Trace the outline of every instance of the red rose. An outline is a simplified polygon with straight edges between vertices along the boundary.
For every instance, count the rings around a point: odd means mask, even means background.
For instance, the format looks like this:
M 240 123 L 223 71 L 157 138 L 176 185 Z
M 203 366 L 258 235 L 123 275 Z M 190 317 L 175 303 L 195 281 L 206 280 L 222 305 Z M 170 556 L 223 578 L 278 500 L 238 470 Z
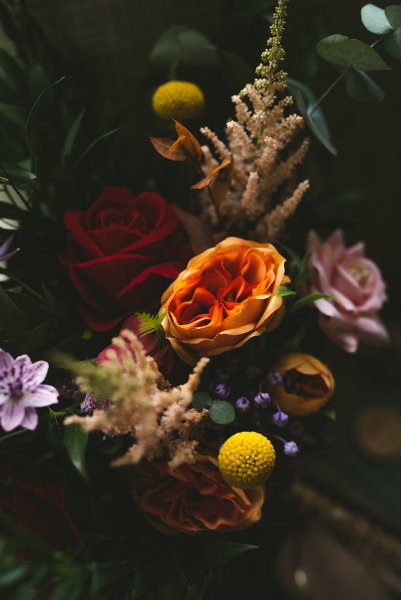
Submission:
M 59 476 L 50 472 L 44 474 L 39 478 L 29 479 L 25 481 L 17 481 L 9 483 L 4 489 L 4 493 L 0 498 L 0 509 L 5 509 L 11 513 L 19 527 L 37 538 L 55 550 L 67 550 L 82 542 L 80 527 L 87 518 L 81 506 L 74 499 L 63 480 Z
M 97 331 L 105 331 L 114 327 L 125 317 L 136 311 L 159 309 L 161 294 L 182 270 L 191 254 L 184 231 L 178 220 L 173 207 L 157 194 L 146 192 L 134 197 L 128 189 L 109 187 L 104 189 L 93 205 L 86 211 L 68 211 L 63 215 L 68 233 L 66 254 L 60 259 L 67 267 L 71 279 L 82 298 L 81 313 L 88 326 Z

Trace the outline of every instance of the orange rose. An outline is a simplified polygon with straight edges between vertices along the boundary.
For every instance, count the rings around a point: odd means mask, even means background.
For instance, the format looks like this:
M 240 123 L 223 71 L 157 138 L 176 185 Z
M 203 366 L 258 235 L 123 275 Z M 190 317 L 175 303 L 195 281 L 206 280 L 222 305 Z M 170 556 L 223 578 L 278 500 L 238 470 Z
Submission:
M 195 364 L 200 356 L 214 356 L 239 347 L 251 338 L 277 326 L 283 315 L 282 297 L 276 295 L 277 287 L 289 281 L 285 274 L 284 266 L 285 260 L 272 244 L 247 241 L 239 238 L 231 237 L 191 259 L 186 268 L 166 291 L 162 298 L 162 310 L 167 313 L 162 323 L 166 336 L 179 356 L 189 364 Z
M 135 502 L 151 518 L 154 525 L 166 532 L 174 532 L 195 533 L 208 530 L 219 531 L 231 531 L 244 529 L 259 521 L 264 500 L 264 485 L 246 491 L 231 487 L 224 481 L 214 458 L 207 456 L 200 456 L 195 464 L 185 464 L 174 470 L 169 470 L 166 464 L 156 463 L 143 463 L 135 469 L 131 485 Z
M 282 376 L 282 382 L 270 388 L 271 395 L 278 404 L 281 410 L 290 415 L 301 416 L 318 411 L 332 397 L 335 386 L 334 378 L 330 370 L 323 363 L 313 356 L 300 353 L 290 353 L 282 356 L 272 369 L 273 372 L 279 372 Z

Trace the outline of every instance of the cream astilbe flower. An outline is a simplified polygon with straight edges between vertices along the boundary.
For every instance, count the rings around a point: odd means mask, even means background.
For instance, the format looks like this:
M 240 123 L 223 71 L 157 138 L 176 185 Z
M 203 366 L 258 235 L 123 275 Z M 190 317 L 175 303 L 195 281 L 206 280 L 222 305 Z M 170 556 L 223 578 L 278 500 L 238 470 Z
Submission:
M 86 431 L 100 431 L 109 436 L 131 434 L 135 442 L 122 457 L 115 461 L 114 465 L 124 465 L 135 464 L 144 458 L 152 460 L 166 454 L 170 457 L 169 467 L 174 468 L 185 462 L 195 462 L 197 441 L 193 434 L 208 411 L 199 412 L 189 407 L 194 393 L 199 385 L 202 372 L 208 362 L 207 357 L 198 361 L 186 384 L 173 388 L 163 379 L 153 358 L 145 353 L 142 345 L 134 333 L 125 329 L 113 341 L 114 348 L 109 349 L 108 361 L 98 365 L 88 365 L 78 368 L 79 374 L 77 381 L 84 392 L 92 392 L 100 399 L 108 398 L 110 405 L 106 410 L 95 410 L 92 416 L 72 416 L 65 420 L 65 425 L 78 424 Z
M 231 159 L 234 167 L 230 189 L 218 205 L 220 216 L 228 230 L 234 224 L 242 224 L 245 233 L 253 239 L 275 241 L 283 232 L 286 220 L 294 213 L 308 186 L 306 180 L 298 185 L 294 184 L 297 167 L 301 164 L 308 150 L 308 139 L 296 144 L 295 138 L 303 125 L 303 118 L 296 114 L 286 114 L 293 101 L 291 95 L 285 95 L 287 74 L 279 68 L 285 54 L 281 44 L 281 39 L 284 32 L 287 0 L 279 0 L 273 18 L 270 37 L 267 43 L 267 48 L 262 54 L 262 63 L 256 68 L 256 78 L 253 84 L 248 84 L 240 94 L 232 97 L 235 108 L 235 118 L 226 123 L 226 145 L 208 128 L 201 129 L 219 159 Z M 219 218 L 207 195 L 203 193 L 203 216 L 217 226 Z M 216 167 L 216 159 L 205 145 L 203 170 L 206 174 Z M 288 193 L 288 183 L 292 183 L 288 197 L 283 190 Z

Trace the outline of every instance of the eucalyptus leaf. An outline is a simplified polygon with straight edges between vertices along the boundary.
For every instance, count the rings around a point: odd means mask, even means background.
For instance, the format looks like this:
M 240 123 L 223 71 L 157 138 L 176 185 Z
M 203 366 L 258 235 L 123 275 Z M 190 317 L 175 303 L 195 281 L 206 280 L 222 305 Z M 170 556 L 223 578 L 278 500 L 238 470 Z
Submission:
M 389 68 L 377 51 L 367 44 L 359 40 L 338 34 L 334 34 L 319 41 L 316 47 L 318 54 L 324 59 L 339 66 L 346 67 L 354 66 L 354 67 L 364 71 L 385 70 L 389 70 Z
M 212 404 L 209 411 L 209 415 L 213 422 L 221 425 L 225 425 L 231 423 L 235 420 L 235 409 L 231 403 L 223 400 L 213 400 Z
M 386 17 L 384 10 L 373 4 L 367 4 L 361 8 L 361 18 L 362 22 L 367 30 L 375 34 L 382 35 L 387 33 L 391 31 L 391 27 Z
M 158 40 L 152 50 L 149 59 L 151 65 L 157 69 L 161 70 L 166 74 L 170 70 L 181 66 L 189 68 L 217 66 L 218 62 L 217 54 L 211 50 L 212 45 L 210 39 L 198 31 L 182 26 L 174 26 L 167 30 Z
M 384 11 L 387 19 L 393 29 L 401 30 L 401 5 L 393 5 L 386 7 Z
M 316 138 L 329 152 L 335 156 L 337 155 L 337 151 L 331 141 L 330 131 L 329 130 L 323 114 L 320 108 L 315 108 L 315 99 L 311 91 L 303 84 L 293 79 L 288 79 L 288 87 L 296 102 L 297 106 L 310 130 Z
M 352 68 L 345 74 L 345 81 L 346 89 L 351 98 L 357 101 L 366 102 L 381 102 L 384 98 L 385 95 L 382 89 L 364 72 L 358 69 Z
M 87 479 L 85 459 L 85 455 L 88 439 L 88 433 L 83 430 L 78 424 L 73 424 L 65 427 L 64 438 L 64 445 L 71 461 L 82 476 Z
M 199 391 L 194 393 L 193 397 L 192 402 L 193 405 L 196 410 L 201 411 L 206 408 L 209 409 L 212 404 L 212 399 L 210 395 L 206 392 L 202 391 Z
M 390 35 L 385 39 L 383 44 L 384 48 L 389 55 L 396 59 L 401 60 L 401 30 L 396 30 Z

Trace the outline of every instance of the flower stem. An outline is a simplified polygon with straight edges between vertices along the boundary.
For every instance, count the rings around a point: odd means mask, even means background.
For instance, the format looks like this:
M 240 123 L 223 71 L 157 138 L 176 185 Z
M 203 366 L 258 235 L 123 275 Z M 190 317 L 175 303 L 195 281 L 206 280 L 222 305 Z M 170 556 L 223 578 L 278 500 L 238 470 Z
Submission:
M 9 439 L 13 437 L 15 437 L 27 432 L 27 430 L 25 429 L 22 429 L 15 431 L 0 437 L 0 443 Z
M 219 209 L 218 204 L 214 196 L 210 185 L 206 186 L 209 197 L 214 208 L 216 212 L 218 223 L 221 229 L 225 228 L 224 227 L 224 224 L 222 216 Z M 199 174 L 203 179 L 204 175 L 204 174 L 199 164 L 194 161 L 194 164 Z

